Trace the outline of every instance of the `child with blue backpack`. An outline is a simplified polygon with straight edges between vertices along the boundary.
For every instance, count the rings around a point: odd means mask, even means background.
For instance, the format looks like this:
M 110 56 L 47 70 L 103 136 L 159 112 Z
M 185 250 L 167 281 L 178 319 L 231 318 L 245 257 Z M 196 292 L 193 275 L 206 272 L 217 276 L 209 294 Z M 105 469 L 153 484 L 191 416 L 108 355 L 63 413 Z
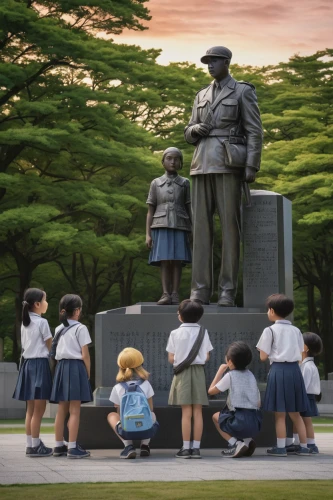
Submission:
M 117 362 L 119 369 L 116 379 L 117 383 L 113 388 L 109 399 L 113 403 L 118 412 L 111 412 L 107 418 L 109 424 L 119 438 L 124 443 L 124 448 L 120 454 L 120 458 L 125 459 L 136 459 L 136 450 L 132 440 L 141 440 L 140 451 L 140 457 L 146 457 L 150 456 L 150 438 L 155 435 L 159 427 L 153 409 L 153 399 L 154 391 L 148 380 L 149 374 L 143 367 L 144 358 L 141 352 L 134 348 L 129 347 L 121 351 L 118 357 Z M 130 406 L 134 410 L 129 410 Z

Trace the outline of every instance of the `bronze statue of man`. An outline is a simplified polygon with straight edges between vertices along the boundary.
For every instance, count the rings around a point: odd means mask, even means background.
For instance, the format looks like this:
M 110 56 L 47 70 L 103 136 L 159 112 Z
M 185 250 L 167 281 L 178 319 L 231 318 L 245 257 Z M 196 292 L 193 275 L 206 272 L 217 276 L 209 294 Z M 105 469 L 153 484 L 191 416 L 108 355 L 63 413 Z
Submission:
M 187 142 L 196 146 L 191 165 L 190 173 L 192 177 L 193 243 L 191 298 L 199 300 L 207 305 L 213 292 L 212 259 L 214 223 L 214 212 L 218 212 L 222 233 L 222 243 L 221 266 L 218 282 L 218 306 L 234 306 L 237 287 L 237 279 L 239 267 L 241 229 L 241 205 L 242 183 L 253 183 L 260 164 L 263 134 L 255 88 L 252 84 L 245 82 L 237 82 L 229 73 L 229 65 L 233 54 L 227 47 L 217 46 L 209 49 L 201 59 L 203 63 L 208 65 L 208 70 L 214 81 L 199 91 L 195 99 L 190 122 L 185 129 L 185 138 Z

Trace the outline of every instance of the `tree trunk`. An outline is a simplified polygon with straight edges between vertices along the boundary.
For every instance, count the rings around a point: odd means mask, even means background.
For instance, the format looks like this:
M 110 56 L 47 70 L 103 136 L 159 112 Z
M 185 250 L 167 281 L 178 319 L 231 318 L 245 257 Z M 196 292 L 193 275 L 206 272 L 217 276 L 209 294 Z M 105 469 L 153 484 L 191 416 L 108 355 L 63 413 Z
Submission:
M 316 305 L 315 303 L 315 299 L 314 292 L 315 288 L 313 284 L 312 283 L 308 283 L 307 288 L 307 293 L 308 315 L 308 319 L 309 331 L 319 334 L 319 330 Z
M 326 380 L 327 378 L 327 374 L 333 372 L 333 336 L 332 313 L 332 294 L 331 277 L 329 272 L 322 274 L 321 279 L 321 285 L 320 289 L 321 301 L 322 323 L 321 328 L 322 336 L 324 347 L 323 357 L 324 363 L 324 370 Z

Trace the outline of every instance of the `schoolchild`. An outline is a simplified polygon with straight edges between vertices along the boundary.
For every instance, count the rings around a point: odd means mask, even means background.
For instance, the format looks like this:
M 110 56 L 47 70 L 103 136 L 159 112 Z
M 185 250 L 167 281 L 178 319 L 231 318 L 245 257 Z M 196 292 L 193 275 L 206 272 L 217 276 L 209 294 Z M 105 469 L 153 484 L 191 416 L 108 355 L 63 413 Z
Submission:
M 162 305 L 179 304 L 179 289 L 182 271 L 182 267 L 192 260 L 189 242 L 189 235 L 191 227 L 190 183 L 187 178 L 181 177 L 178 173 L 183 164 L 183 155 L 179 149 L 171 147 L 164 150 L 162 161 L 165 171 L 164 175 L 152 181 L 147 199 L 148 209 L 146 224 L 146 246 L 151 249 L 148 264 L 155 266 L 160 266 L 163 293 L 157 304 Z
M 282 294 L 275 294 L 268 297 L 266 302 L 268 319 L 275 324 L 271 327 L 265 328 L 256 347 L 260 352 L 260 361 L 270 360 L 271 366 L 268 376 L 263 409 L 275 412 L 275 424 L 277 439 L 277 446 L 267 450 L 268 455 L 279 457 L 287 457 L 286 444 L 286 413 L 288 413 L 300 437 L 300 445 L 296 450 L 297 455 L 306 456 L 310 455 L 306 439 L 306 429 L 300 413 L 308 410 L 308 400 L 302 375 L 299 365 L 304 349 L 304 341 L 301 333 L 286 317 L 291 314 L 295 306 L 291 299 Z
M 22 401 L 26 401 L 26 417 L 25 421 L 26 439 L 26 456 L 31 458 L 36 457 L 46 457 L 52 455 L 52 449 L 45 446 L 40 438 L 40 431 L 41 421 L 45 411 L 46 406 L 46 402 L 50 397 L 52 385 L 52 380 L 48 357 L 52 342 L 52 335 L 47 320 L 40 316 L 46 313 L 48 306 L 45 292 L 36 288 L 30 288 L 25 291 L 23 303 L 21 332 L 22 358 L 17 382 L 13 398 Z
M 300 413 L 305 425 L 307 440 L 307 446 L 310 451 L 310 454 L 318 454 L 319 452 L 318 448 L 315 442 L 315 438 L 312 420 L 312 417 L 316 417 L 319 416 L 316 400 L 316 396 L 319 396 L 321 392 L 319 371 L 314 362 L 314 357 L 319 355 L 322 351 L 323 345 L 321 338 L 315 333 L 308 332 L 303 334 L 304 346 L 304 350 L 302 354 L 302 361 L 300 367 L 303 377 L 308 399 L 309 407 L 307 411 Z M 288 453 L 295 453 L 300 443 L 298 435 L 294 429 L 294 443 L 286 447 Z
M 178 458 L 188 459 L 190 458 L 201 459 L 200 445 L 203 429 L 202 405 L 208 405 L 208 400 L 206 388 L 204 365 L 209 359 L 210 353 L 213 349 L 207 330 L 203 331 L 198 323 L 204 312 L 203 306 L 199 301 L 188 299 L 181 302 L 178 311 L 178 319 L 182 323 L 178 329 L 174 330 L 170 333 L 166 349 L 168 353 L 168 361 L 173 364 L 174 370 L 187 360 L 201 332 L 204 333 L 203 339 L 199 350 L 196 356 L 181 373 L 175 374 L 171 385 L 168 404 L 173 405 L 181 406 L 182 412 L 182 419 L 181 423 L 183 442 L 183 446 L 175 456 Z M 193 442 L 190 444 L 191 436 L 191 421 L 193 417 Z
M 59 307 L 61 324 L 55 329 L 55 337 L 59 337 L 55 358 L 57 362 L 50 401 L 52 403 L 58 403 L 58 409 L 55 421 L 55 447 L 52 454 L 57 457 L 64 455 L 71 459 L 77 459 L 89 457 L 91 453 L 81 447 L 77 442 L 77 437 L 79 428 L 81 403 L 87 403 L 93 400 L 90 382 L 90 358 L 88 346 L 91 342 L 89 332 L 86 326 L 79 322 L 82 310 L 82 300 L 78 295 L 66 294 L 60 301 Z M 63 435 L 64 423 L 69 412 L 68 428 L 69 438 L 68 447 L 65 443 Z
M 129 347 L 122 350 L 118 356 L 117 363 L 119 367 L 119 371 L 116 378 L 117 383 L 113 388 L 109 398 L 118 411 L 109 413 L 107 419 L 109 424 L 119 438 L 124 443 L 124 448 L 120 454 L 120 458 L 125 459 L 136 459 L 136 450 L 132 440 L 123 439 L 121 435 L 120 409 L 122 396 L 125 394 L 125 387 L 121 384 L 124 382 L 128 383 L 139 380 L 144 380 L 139 386 L 147 398 L 154 422 L 154 426 L 158 426 L 153 408 L 153 399 L 154 391 L 148 379 L 150 374 L 143 368 L 144 359 L 142 353 L 136 349 Z M 150 439 L 141 440 L 140 451 L 140 457 L 146 457 L 150 456 Z
M 228 390 L 227 407 L 220 412 L 215 413 L 212 418 L 215 426 L 220 435 L 228 442 L 228 449 L 221 452 L 224 457 L 231 458 L 238 458 L 244 456 L 250 456 L 254 453 L 256 446 L 253 436 L 260 432 L 262 421 L 262 415 L 260 409 L 260 394 L 254 374 L 246 368 L 252 360 L 252 353 L 250 347 L 244 342 L 238 341 L 231 344 L 228 349 L 226 355 L 226 363 L 221 365 L 216 374 L 212 382 L 208 391 L 211 396 Z

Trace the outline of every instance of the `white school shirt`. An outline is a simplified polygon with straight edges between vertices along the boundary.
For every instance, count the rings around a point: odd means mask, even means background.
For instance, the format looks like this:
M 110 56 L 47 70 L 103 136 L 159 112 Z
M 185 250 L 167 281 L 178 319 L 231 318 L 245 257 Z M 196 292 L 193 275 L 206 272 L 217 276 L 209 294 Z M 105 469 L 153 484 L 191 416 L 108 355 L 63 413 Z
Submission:
M 31 312 L 29 314 L 31 322 L 28 326 L 21 325 L 21 343 L 23 351 L 23 356 L 25 359 L 42 358 L 47 358 L 49 354 L 49 350 L 46 345 L 45 341 L 53 337 L 52 336 L 47 320 L 43 318 L 39 315 Z
M 303 376 L 305 387 L 307 394 L 312 394 L 319 395 L 321 391 L 320 382 L 320 378 L 318 369 L 314 362 L 314 357 L 306 357 L 302 362 L 300 366 L 301 371 Z
M 122 383 L 117 383 L 113 388 L 110 395 L 109 400 L 114 403 L 114 405 L 120 406 L 122 397 L 125 393 L 125 388 L 120 384 Z M 154 396 L 154 391 L 151 385 L 148 380 L 146 380 L 140 385 L 139 386 L 145 395 L 147 399 L 148 399 Z M 126 382 L 130 384 L 131 381 Z
M 68 324 L 73 327 L 65 331 L 64 335 L 61 335 L 57 346 L 55 359 L 59 361 L 63 359 L 82 359 L 82 347 L 91 343 L 91 338 L 88 331 L 87 327 L 79 322 L 72 320 L 68 319 Z M 55 333 L 64 328 L 63 323 L 56 328 Z
M 303 337 L 300 331 L 297 327 L 293 326 L 291 322 L 287 320 L 278 320 L 269 328 L 265 328 L 260 338 L 256 347 L 267 354 L 271 363 L 276 362 L 296 362 L 302 359 L 301 353 L 304 351 L 304 344 Z M 272 343 L 272 332 L 270 328 L 274 331 L 274 339 Z
M 199 333 L 200 325 L 195 323 L 182 323 L 179 328 L 171 332 L 168 341 L 166 349 L 167 352 L 174 354 L 174 362 L 173 367 L 178 365 L 187 358 Z M 198 355 L 191 364 L 196 364 L 203 365 L 206 363 L 207 353 L 213 350 L 207 330 L 205 330 L 205 335 L 201 346 Z

